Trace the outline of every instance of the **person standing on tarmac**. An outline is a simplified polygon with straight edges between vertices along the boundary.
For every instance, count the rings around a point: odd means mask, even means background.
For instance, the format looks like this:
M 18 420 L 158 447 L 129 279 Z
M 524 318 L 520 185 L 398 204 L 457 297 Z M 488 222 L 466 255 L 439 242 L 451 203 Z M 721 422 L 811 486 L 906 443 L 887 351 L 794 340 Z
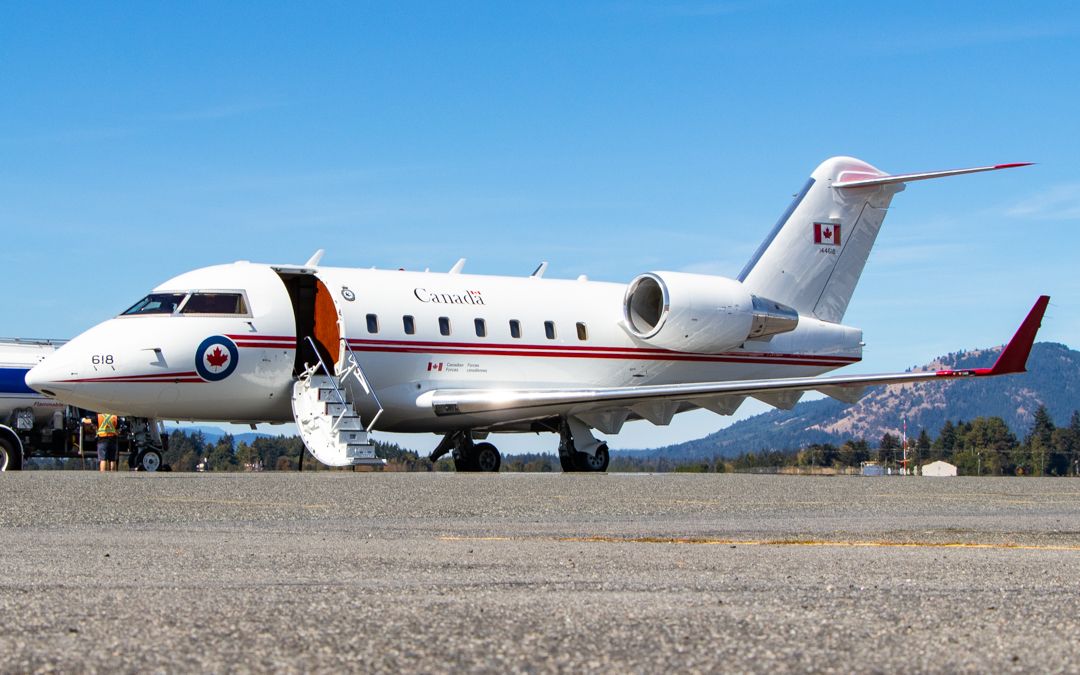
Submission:
M 107 413 L 98 413 L 96 426 L 97 452 L 100 472 L 111 471 L 118 471 L 118 418 L 115 414 Z M 84 422 L 94 425 L 92 418 L 84 418 Z

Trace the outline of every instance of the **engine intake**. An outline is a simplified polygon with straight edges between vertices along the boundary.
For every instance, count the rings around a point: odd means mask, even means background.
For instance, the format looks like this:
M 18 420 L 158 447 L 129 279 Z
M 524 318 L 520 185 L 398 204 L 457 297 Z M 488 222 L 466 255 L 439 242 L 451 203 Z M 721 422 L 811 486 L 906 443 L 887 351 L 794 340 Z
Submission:
M 753 295 L 738 281 L 721 277 L 673 272 L 651 272 L 637 276 L 628 286 L 624 301 L 624 318 L 628 331 L 636 337 L 662 348 L 693 353 L 717 353 L 736 348 L 748 339 L 760 339 L 796 329 L 799 316 L 794 309 L 780 303 Z

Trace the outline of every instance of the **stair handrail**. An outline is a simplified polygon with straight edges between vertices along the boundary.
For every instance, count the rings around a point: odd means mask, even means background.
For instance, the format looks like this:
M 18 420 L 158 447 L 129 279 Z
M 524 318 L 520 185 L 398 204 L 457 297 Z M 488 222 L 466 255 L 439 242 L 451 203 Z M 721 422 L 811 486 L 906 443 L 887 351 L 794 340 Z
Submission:
M 375 393 L 374 389 L 370 384 L 365 375 L 354 352 L 345 337 L 340 337 L 340 341 L 344 347 L 346 355 L 346 359 L 352 372 L 364 389 L 365 393 L 372 398 L 378 409 L 370 421 L 366 426 L 366 431 L 371 432 L 374 428 L 376 422 L 383 412 L 384 408 Z
M 305 340 L 310 344 L 315 355 L 324 373 L 328 375 L 333 387 L 333 390 L 338 400 L 337 402 L 343 407 L 341 414 L 337 416 L 331 426 L 331 429 L 336 429 L 349 410 L 349 405 L 339 385 L 338 379 L 330 370 L 327 366 L 320 353 L 314 340 L 311 336 L 305 336 Z M 303 372 L 308 375 L 308 380 L 314 373 L 315 367 L 312 366 Z

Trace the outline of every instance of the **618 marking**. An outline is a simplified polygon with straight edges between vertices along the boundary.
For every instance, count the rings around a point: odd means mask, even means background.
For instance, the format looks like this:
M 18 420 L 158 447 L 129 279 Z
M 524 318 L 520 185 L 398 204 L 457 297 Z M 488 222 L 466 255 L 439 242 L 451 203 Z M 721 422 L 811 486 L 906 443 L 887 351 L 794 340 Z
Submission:
M 114 356 L 110 354 L 105 355 L 92 355 L 91 360 L 93 365 L 114 365 Z

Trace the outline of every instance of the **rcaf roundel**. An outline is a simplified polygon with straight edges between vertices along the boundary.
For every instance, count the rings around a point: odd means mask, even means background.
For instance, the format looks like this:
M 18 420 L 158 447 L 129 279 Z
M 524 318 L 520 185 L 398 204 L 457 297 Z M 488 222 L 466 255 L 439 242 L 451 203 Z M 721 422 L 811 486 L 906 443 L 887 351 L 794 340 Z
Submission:
M 238 361 L 238 350 L 234 342 L 227 337 L 218 335 L 206 338 L 196 350 L 195 359 L 196 370 L 199 376 L 208 381 L 219 381 L 228 377 L 236 368 Z

